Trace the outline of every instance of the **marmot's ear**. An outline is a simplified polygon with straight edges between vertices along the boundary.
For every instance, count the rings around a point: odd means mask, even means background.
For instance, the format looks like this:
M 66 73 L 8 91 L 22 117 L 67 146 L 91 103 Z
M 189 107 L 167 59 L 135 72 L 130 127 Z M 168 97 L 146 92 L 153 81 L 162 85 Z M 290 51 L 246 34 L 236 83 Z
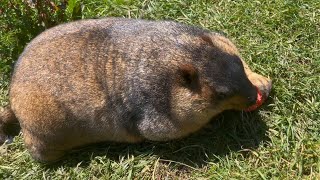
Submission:
M 213 41 L 212 41 L 211 37 L 207 34 L 202 34 L 200 37 L 205 43 L 213 47 L 214 47 Z
M 183 64 L 179 66 L 179 70 L 178 68 L 180 78 L 179 78 L 183 85 L 187 87 L 194 88 L 198 85 L 198 72 L 194 65 L 190 64 Z

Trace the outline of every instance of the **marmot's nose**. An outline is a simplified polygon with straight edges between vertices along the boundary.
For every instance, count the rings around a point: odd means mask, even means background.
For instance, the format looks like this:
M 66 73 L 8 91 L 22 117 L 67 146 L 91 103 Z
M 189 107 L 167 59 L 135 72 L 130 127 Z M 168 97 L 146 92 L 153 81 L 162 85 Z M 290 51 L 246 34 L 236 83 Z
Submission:
M 248 96 L 247 99 L 248 100 L 247 103 L 248 101 L 247 106 L 251 106 L 255 104 L 257 99 L 257 95 L 256 94 L 253 96 Z
M 243 92 L 242 93 L 245 98 L 246 96 L 246 104 L 248 107 L 254 105 L 256 103 L 257 99 L 257 92 L 258 92 L 256 87 L 252 85 L 253 86 L 246 87 L 248 88 L 243 89 Z

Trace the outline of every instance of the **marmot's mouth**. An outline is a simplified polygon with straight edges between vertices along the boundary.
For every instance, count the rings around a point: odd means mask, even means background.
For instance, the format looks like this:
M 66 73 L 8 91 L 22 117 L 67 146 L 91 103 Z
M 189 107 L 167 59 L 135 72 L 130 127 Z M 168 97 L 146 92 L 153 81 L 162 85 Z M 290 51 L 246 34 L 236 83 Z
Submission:
M 244 110 L 245 111 L 247 112 L 255 110 L 259 107 L 261 106 L 265 99 L 263 98 L 262 93 L 259 89 L 260 88 L 256 87 L 257 91 L 257 94 L 256 103 L 253 105 Z

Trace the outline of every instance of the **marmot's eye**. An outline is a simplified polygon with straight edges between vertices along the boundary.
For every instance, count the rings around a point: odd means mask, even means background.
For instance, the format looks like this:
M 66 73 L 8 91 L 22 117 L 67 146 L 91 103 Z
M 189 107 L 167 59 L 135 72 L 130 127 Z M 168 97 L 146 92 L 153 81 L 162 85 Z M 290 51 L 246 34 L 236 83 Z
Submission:
M 218 92 L 216 96 L 217 96 L 217 99 L 225 99 L 227 96 L 227 94 L 220 92 Z
M 224 86 L 219 86 L 221 87 L 217 87 L 216 91 L 216 95 L 217 99 L 223 99 L 227 98 L 230 94 L 230 92 L 229 88 L 228 88 Z

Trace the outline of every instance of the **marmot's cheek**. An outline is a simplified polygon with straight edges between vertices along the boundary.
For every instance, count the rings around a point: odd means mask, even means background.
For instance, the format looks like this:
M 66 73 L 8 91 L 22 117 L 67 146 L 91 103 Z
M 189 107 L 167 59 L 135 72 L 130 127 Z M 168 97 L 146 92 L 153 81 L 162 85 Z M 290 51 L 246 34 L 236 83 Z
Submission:
M 265 99 L 263 98 L 262 93 L 259 89 L 260 88 L 256 87 L 257 91 L 257 96 L 256 103 L 253 105 L 244 110 L 245 111 L 247 112 L 255 110 L 259 107 L 261 106 Z

